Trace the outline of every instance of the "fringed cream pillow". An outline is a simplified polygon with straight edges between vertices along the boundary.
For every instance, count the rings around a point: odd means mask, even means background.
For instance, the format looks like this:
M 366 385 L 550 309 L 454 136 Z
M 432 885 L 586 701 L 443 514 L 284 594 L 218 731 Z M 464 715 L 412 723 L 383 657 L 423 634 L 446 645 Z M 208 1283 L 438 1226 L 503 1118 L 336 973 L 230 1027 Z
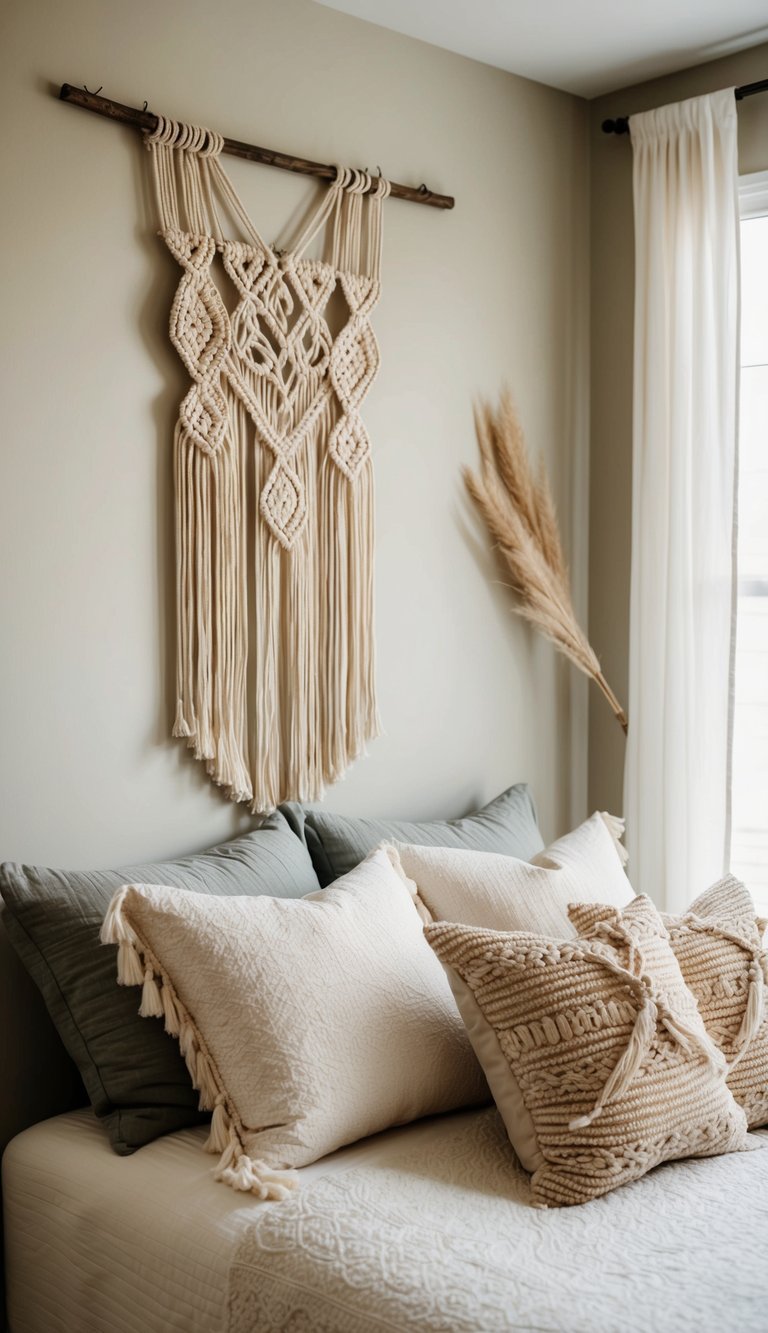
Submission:
M 619 841 L 623 828 L 622 820 L 597 812 L 573 831 L 539 853 L 531 862 L 495 853 L 397 844 L 387 848 L 393 863 L 417 895 L 424 919 L 448 920 L 499 930 L 525 930 L 560 938 L 576 934 L 567 914 L 571 902 L 600 902 L 624 908 L 635 896 L 624 869 L 625 852 Z
M 674 956 L 662 920 L 647 897 L 637 897 L 622 911 L 601 905 L 572 908 L 574 924 L 589 936 L 558 941 L 539 934 L 495 931 L 443 922 L 425 926 L 425 935 L 446 968 L 458 1005 L 521 1164 L 532 1172 L 532 1199 L 539 1207 L 583 1203 L 640 1176 L 670 1158 L 712 1155 L 748 1147 L 746 1119 L 725 1084 L 723 1057 L 712 1044 Z
M 488 1100 L 488 1089 L 456 1009 L 443 970 L 426 943 L 410 895 L 383 852 L 377 852 L 333 886 L 306 899 L 216 897 L 164 887 L 131 885 L 115 893 L 102 932 L 102 942 L 118 944 L 118 981 L 143 987 L 140 1014 L 164 1019 L 166 1030 L 177 1037 L 203 1108 L 214 1110 L 207 1149 L 220 1154 L 216 1178 L 265 1198 L 281 1198 L 296 1181 L 284 1169 L 303 1166 L 349 1142 L 415 1118 Z
M 768 957 L 762 943 L 766 922 L 756 916 L 754 904 L 746 887 L 732 876 L 727 876 L 695 900 L 684 917 L 664 917 L 673 948 L 687 984 L 695 998 L 708 1033 L 725 1057 L 729 1067 L 728 1084 L 737 1102 L 744 1108 L 751 1129 L 768 1124 Z

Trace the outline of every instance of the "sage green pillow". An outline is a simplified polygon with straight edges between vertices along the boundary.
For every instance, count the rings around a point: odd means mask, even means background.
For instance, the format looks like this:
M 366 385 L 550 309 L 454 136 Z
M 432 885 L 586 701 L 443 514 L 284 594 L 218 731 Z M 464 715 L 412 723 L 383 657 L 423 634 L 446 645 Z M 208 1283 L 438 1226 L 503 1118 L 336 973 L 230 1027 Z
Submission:
M 7 908 L 2 917 L 13 946 L 41 992 L 51 1017 L 79 1071 L 96 1114 L 106 1123 L 113 1148 L 126 1155 L 161 1135 L 196 1124 L 208 1117 L 198 1111 L 198 1101 L 176 1041 L 167 1035 L 161 1022 L 139 1018 L 137 991 L 116 984 L 115 949 L 99 944 L 99 929 L 115 889 L 128 881 L 169 885 L 215 895 L 268 895 L 292 899 L 318 890 L 319 886 L 308 852 L 280 813 L 273 814 L 258 830 L 202 853 L 172 861 L 101 871 L 63 871 L 6 863 L 0 866 L 0 892 Z
M 529 787 L 524 783 L 509 788 L 479 810 L 462 818 L 420 822 L 411 822 L 358 817 L 347 817 L 322 809 L 289 803 L 280 807 L 297 835 L 307 846 L 319 879 L 323 887 L 349 872 L 383 841 L 403 842 L 411 845 L 462 848 L 499 853 L 528 860 L 543 848 L 544 840 L 538 827 L 534 803 Z

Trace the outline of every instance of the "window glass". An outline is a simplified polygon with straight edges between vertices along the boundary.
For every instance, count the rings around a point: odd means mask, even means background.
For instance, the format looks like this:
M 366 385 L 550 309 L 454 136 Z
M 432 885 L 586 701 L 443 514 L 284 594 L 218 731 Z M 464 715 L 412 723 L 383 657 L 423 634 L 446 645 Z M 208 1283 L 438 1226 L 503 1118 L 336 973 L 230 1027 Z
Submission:
M 768 215 L 746 219 L 741 224 L 742 297 L 739 469 L 738 588 L 733 759 L 731 870 L 748 885 L 761 912 L 768 913 Z

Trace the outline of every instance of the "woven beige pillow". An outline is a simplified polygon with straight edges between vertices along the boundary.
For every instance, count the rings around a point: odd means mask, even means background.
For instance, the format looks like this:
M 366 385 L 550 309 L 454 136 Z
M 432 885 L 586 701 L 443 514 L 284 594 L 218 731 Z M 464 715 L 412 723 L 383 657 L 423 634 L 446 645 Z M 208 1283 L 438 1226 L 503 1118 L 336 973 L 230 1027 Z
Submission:
M 423 1116 L 488 1100 L 488 1089 L 456 1009 L 444 972 L 425 940 L 409 893 L 382 852 L 377 852 L 329 888 L 306 899 L 210 896 L 166 887 L 126 885 L 114 896 L 102 931 L 103 942 L 118 944 L 118 979 L 124 984 L 143 985 L 141 1015 L 163 1017 L 167 1031 L 177 1036 L 203 1107 L 214 1111 L 207 1149 L 221 1154 L 216 1178 L 265 1198 L 280 1198 L 296 1181 L 281 1174 L 282 1169 L 303 1166 L 351 1141 Z
M 387 849 L 395 866 L 418 895 L 417 904 L 423 904 L 422 918 L 455 921 L 496 930 L 525 930 L 562 939 L 576 934 L 567 914 L 571 902 L 601 902 L 622 908 L 635 896 L 623 867 L 624 851 L 618 840 L 623 829 L 621 821 L 597 812 L 579 827 L 537 855 L 532 862 L 488 852 L 397 844 Z
M 709 1035 L 723 1053 L 729 1067 L 728 1084 L 737 1102 L 744 1108 L 751 1129 L 768 1124 L 768 956 L 763 946 L 764 921 L 756 916 L 754 904 L 745 885 L 728 875 L 695 900 L 685 916 L 664 918 L 684 978 L 696 1000 Z
M 637 897 L 623 912 L 600 904 L 573 908 L 574 916 L 591 936 L 561 941 L 530 933 L 493 931 L 445 922 L 425 926 L 425 935 L 446 968 L 457 1002 L 518 1156 L 532 1174 L 532 1201 L 541 1207 L 583 1203 L 640 1176 L 659 1163 L 677 1157 L 714 1155 L 748 1146 L 746 1119 L 724 1082 L 724 1058 L 712 1044 L 671 949 L 663 923 L 648 897 Z

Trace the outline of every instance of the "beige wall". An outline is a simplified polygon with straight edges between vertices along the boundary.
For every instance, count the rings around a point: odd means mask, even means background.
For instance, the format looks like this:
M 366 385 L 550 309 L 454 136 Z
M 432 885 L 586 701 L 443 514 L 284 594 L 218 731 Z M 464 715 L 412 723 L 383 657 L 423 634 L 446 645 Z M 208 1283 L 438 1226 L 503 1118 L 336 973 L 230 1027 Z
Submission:
M 587 108 L 583 102 L 300 0 L 131 0 L 6 0 L 0 21 L 4 364 L 0 496 L 2 599 L 0 855 L 55 863 L 103 863 L 198 848 L 248 823 L 221 799 L 169 731 L 172 708 L 172 558 L 169 436 L 184 377 L 164 331 L 175 277 L 146 206 L 143 154 L 135 134 L 55 101 L 53 85 L 82 79 L 113 97 L 311 157 L 361 165 L 457 195 L 452 215 L 392 201 L 385 216 L 385 294 L 375 320 L 384 362 L 366 412 L 375 447 L 378 491 L 378 633 L 380 702 L 387 733 L 327 799 L 336 809 L 420 816 L 460 813 L 518 778 L 533 783 L 546 833 L 561 830 L 586 808 L 584 689 L 510 613 L 480 531 L 463 499 L 459 467 L 474 456 L 470 400 L 511 380 L 531 442 L 548 455 L 568 535 L 580 518 L 571 553 L 580 597 L 586 584 Z M 234 161 L 231 173 L 268 240 L 313 187 L 304 179 Z
M 744 84 L 768 77 L 768 45 L 607 96 L 590 103 L 591 197 L 591 437 L 590 466 L 589 619 L 591 638 L 609 680 L 624 701 L 627 697 L 630 548 L 633 297 L 632 149 L 628 138 L 604 135 L 600 128 L 602 119 L 635 113 L 722 88 Z M 589 806 L 619 810 L 622 806 L 624 737 L 609 710 L 595 692 L 590 699 L 589 738 Z M 741 101 L 738 112 L 740 172 L 745 173 L 768 169 L 768 94 Z

